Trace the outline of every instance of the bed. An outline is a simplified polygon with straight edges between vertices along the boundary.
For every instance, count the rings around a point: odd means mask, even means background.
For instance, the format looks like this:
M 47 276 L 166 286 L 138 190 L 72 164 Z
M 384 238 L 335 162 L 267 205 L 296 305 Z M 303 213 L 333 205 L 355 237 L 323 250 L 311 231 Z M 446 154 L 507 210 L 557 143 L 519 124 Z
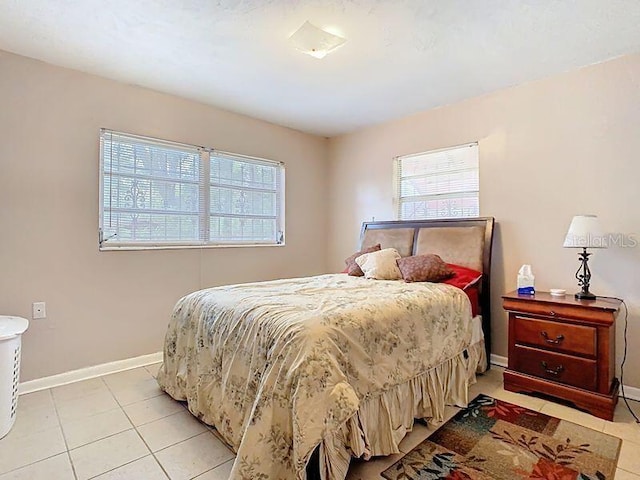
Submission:
M 306 479 L 308 474 L 327 480 L 344 480 L 351 459 L 398 453 L 398 445 L 418 417 L 441 422 L 446 404 L 466 406 L 469 383 L 475 382 L 475 372 L 486 368 L 490 342 L 489 285 L 493 218 L 474 219 L 401 222 L 364 222 L 361 235 L 362 249 L 379 243 L 382 248 L 396 248 L 402 256 L 437 253 L 446 261 L 478 270 L 483 274 L 479 287 L 480 316 L 472 317 L 469 297 L 460 289 L 444 284 L 375 280 L 339 274 L 220 287 L 194 292 L 178 301 L 168 327 L 164 349 L 164 361 L 158 375 L 159 385 L 176 400 L 187 401 L 190 412 L 215 429 L 237 454 L 231 474 L 231 479 Z

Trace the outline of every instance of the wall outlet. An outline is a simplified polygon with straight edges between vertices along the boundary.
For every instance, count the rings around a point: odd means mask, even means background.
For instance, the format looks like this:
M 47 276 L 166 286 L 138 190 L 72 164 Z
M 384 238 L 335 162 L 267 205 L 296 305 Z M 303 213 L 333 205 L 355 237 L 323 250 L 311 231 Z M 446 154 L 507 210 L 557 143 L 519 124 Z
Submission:
M 33 319 L 42 319 L 46 318 L 46 303 L 44 302 L 34 302 L 32 308 L 33 309 L 32 316 Z

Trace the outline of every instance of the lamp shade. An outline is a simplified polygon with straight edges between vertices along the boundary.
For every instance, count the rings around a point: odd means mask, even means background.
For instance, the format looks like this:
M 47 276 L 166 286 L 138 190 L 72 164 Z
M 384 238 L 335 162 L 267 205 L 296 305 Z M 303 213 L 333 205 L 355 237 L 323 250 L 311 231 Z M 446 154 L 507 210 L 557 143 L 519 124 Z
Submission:
M 597 216 L 593 215 L 579 215 L 573 217 L 568 231 L 564 241 L 563 247 L 570 248 L 606 248 L 606 238 L 600 226 Z

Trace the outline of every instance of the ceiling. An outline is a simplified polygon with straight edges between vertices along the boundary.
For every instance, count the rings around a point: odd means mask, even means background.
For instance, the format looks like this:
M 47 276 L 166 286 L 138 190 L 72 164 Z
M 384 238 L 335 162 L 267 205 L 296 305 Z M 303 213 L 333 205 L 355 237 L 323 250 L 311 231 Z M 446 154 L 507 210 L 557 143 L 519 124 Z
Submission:
M 640 50 L 640 0 L 323 0 L 0 0 L 0 49 L 63 66 L 185 97 L 318 135 L 333 136 L 370 125 Z M 286 39 L 307 20 L 348 38 L 346 44 L 320 61 L 295 50 Z

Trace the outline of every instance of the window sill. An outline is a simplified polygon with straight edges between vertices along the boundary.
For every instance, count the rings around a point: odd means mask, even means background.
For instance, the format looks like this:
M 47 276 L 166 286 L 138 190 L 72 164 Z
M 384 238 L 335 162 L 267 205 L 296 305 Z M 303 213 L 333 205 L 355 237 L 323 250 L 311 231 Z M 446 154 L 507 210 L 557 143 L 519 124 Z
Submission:
M 205 245 L 152 245 L 146 246 L 142 245 L 138 246 L 131 245 L 121 246 L 105 246 L 99 247 L 99 251 L 103 252 L 122 251 L 134 251 L 157 250 L 180 250 L 187 249 L 191 250 L 196 249 L 208 249 L 231 248 L 241 248 L 264 247 L 282 247 L 286 246 L 285 242 L 280 244 L 227 244 Z

